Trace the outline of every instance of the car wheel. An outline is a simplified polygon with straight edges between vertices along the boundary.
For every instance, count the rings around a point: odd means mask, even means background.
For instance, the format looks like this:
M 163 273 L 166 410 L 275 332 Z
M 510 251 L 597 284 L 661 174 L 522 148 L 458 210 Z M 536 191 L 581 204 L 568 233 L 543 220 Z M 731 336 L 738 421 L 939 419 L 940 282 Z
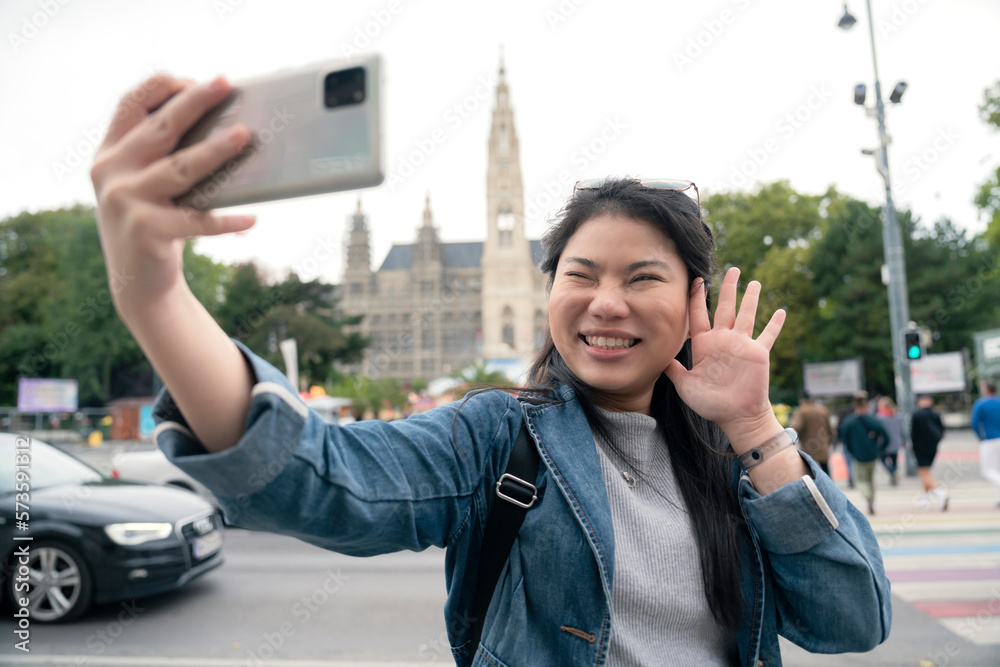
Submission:
M 77 618 L 91 605 L 93 587 L 91 575 L 85 561 L 75 549 L 63 543 L 49 540 L 40 540 L 31 544 L 28 562 L 27 590 L 14 590 L 18 583 L 20 567 L 25 567 L 18 562 L 14 563 L 8 590 L 15 610 L 19 608 L 18 598 L 27 598 L 31 618 L 41 623 L 69 622 Z

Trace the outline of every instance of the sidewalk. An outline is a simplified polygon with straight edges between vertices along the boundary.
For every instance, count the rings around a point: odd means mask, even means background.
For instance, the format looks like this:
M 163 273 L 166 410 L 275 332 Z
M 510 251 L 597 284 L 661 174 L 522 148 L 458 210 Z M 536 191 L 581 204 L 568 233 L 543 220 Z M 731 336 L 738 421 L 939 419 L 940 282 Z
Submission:
M 880 464 L 876 473 L 875 516 L 868 517 L 882 548 L 884 567 L 892 585 L 894 623 L 888 640 L 870 653 L 826 656 L 809 653 L 781 639 L 784 664 L 809 667 L 858 666 L 942 667 L 947 666 L 997 667 L 1000 663 L 1000 510 L 996 507 L 1000 489 L 980 477 L 978 441 L 969 429 L 947 430 L 931 473 L 951 495 L 948 512 L 943 512 L 939 503 L 922 510 L 918 501 L 923 489 L 918 477 L 907 477 L 901 452 L 899 486 L 890 487 L 888 474 Z M 842 455 L 838 452 L 830 464 L 835 480 L 850 501 L 863 512 L 866 504 L 858 490 L 848 488 Z

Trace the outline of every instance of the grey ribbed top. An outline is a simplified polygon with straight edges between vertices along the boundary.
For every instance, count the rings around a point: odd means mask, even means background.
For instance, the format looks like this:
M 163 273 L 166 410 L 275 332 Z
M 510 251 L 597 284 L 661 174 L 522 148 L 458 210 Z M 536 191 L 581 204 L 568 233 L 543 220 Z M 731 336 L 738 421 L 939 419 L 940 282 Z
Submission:
M 607 420 L 610 435 L 618 450 L 625 454 L 632 468 L 595 432 L 604 481 L 609 497 L 615 540 L 612 600 L 613 612 L 609 667 L 640 665 L 729 665 L 737 659 L 735 644 L 725 636 L 711 614 L 705 595 L 697 546 L 689 515 L 674 476 L 666 443 L 656 427 L 655 418 L 639 413 L 600 411 Z M 630 488 L 621 472 L 626 470 L 636 481 Z

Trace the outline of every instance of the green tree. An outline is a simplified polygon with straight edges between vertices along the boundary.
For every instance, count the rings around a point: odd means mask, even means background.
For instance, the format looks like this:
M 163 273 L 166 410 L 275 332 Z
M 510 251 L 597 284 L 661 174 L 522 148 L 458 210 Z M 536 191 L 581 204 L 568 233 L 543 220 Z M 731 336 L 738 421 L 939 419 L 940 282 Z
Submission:
M 918 230 L 907 249 L 911 320 L 930 328 L 936 337 L 931 352 L 959 350 L 972 347 L 974 332 L 995 327 L 1000 315 L 1000 275 L 997 252 L 988 244 L 982 235 L 971 235 L 966 231 L 958 228 L 948 219 L 942 219 L 926 230 Z
M 815 245 L 810 262 L 818 308 L 815 328 L 804 351 L 803 361 L 822 361 L 860 357 L 864 360 L 867 388 L 887 394 L 894 393 L 894 374 L 887 290 L 880 277 L 884 258 L 880 210 L 853 199 L 837 199 L 829 207 L 828 226 L 823 238 Z M 937 338 L 931 352 L 955 351 L 972 345 L 972 332 L 995 326 L 1000 300 L 1000 278 L 996 256 L 982 237 L 970 235 L 946 219 L 924 227 L 906 210 L 897 212 L 904 242 L 911 321 L 930 328 Z
M 340 311 L 335 287 L 317 280 L 302 282 L 294 272 L 277 285 L 268 285 L 253 263 L 236 267 L 224 291 L 224 297 L 215 310 L 216 319 L 228 334 L 239 339 L 275 366 L 284 367 L 284 361 L 277 345 L 283 340 L 294 338 L 297 344 L 300 381 L 304 384 L 324 384 L 337 377 L 334 362 L 353 362 L 360 359 L 369 341 L 358 333 L 346 333 L 345 327 L 359 323 L 362 317 L 344 317 Z
M 811 323 L 816 317 L 817 307 L 812 288 L 812 274 L 810 266 L 811 247 L 822 236 L 825 225 L 824 211 L 830 200 L 838 195 L 832 190 L 822 195 L 805 195 L 794 190 L 784 180 L 764 185 L 754 192 L 729 192 L 712 194 L 704 201 L 710 213 L 709 223 L 716 237 L 718 263 L 725 267 L 735 266 L 741 268 L 741 285 L 757 279 L 762 285 L 756 332 L 761 331 L 775 310 L 782 308 L 788 312 L 786 322 L 772 352 L 771 387 L 795 390 L 801 386 L 801 359 L 812 331 Z
M 77 379 L 81 406 L 100 405 L 117 396 L 150 394 L 152 387 L 152 369 L 113 308 L 112 294 L 128 288 L 136 276 L 107 274 L 92 207 L 79 206 L 69 209 L 24 213 L 0 221 L 0 372 L 0 405 L 14 405 L 18 376 Z M 357 360 L 367 343 L 361 335 L 344 333 L 343 326 L 357 323 L 360 318 L 344 318 L 338 311 L 334 287 L 315 281 L 303 284 L 294 274 L 278 285 L 266 285 L 253 265 L 228 267 L 196 254 L 190 243 L 185 250 L 185 277 L 192 291 L 229 334 L 241 339 L 274 363 L 283 364 L 276 342 L 290 336 L 297 339 L 301 353 L 300 368 L 305 382 L 320 383 L 333 375 L 332 362 Z
M 974 201 L 981 211 L 988 219 L 986 238 L 993 247 L 995 253 L 1000 255 L 1000 166 L 998 166 L 994 174 L 980 186 Z M 1000 81 L 996 81 L 993 86 L 985 90 L 983 104 L 979 107 L 981 116 L 984 121 L 995 129 L 1000 130 Z
M 93 210 L 88 207 L 78 206 L 73 208 L 22 214 L 0 222 L 0 279 L 5 297 L 0 319 L 0 403 L 11 404 L 15 399 L 16 377 L 41 377 L 72 378 L 78 380 L 80 405 L 102 404 L 119 391 L 132 386 L 130 368 L 150 373 L 138 348 L 113 310 L 111 290 L 127 289 L 132 276 L 112 276 L 109 284 L 100 247 Z

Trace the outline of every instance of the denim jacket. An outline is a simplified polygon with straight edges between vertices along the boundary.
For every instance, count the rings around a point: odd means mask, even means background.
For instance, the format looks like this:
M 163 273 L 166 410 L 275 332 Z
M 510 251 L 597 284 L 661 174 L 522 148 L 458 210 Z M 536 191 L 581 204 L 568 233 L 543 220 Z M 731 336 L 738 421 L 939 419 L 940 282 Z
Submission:
M 541 405 L 523 404 L 504 392 L 492 391 L 395 422 L 363 421 L 344 426 L 329 425 L 303 404 L 282 373 L 237 342 L 256 375 L 245 432 L 235 447 L 208 454 L 190 430 L 168 393 L 162 392 L 155 409 L 157 444 L 172 462 L 215 492 L 232 525 L 283 534 L 344 554 L 362 556 L 434 546 L 446 548 L 446 627 L 456 663 L 461 666 L 606 665 L 613 623 L 612 594 L 615 548 L 611 513 L 593 437 L 581 407 L 568 387 L 559 387 L 559 400 Z M 891 621 L 890 592 L 878 546 L 868 522 L 806 454 L 802 454 L 812 473 L 762 497 L 746 477 L 734 471 L 733 483 L 748 527 L 743 546 L 750 568 L 742 573 L 741 586 L 747 609 L 736 635 L 741 665 L 781 665 L 778 633 L 808 650 L 827 653 L 869 650 L 887 638 Z M 470 646 L 471 607 L 484 522 L 523 420 L 542 458 L 537 481 L 540 500 L 527 514 L 495 591 L 479 646 Z

